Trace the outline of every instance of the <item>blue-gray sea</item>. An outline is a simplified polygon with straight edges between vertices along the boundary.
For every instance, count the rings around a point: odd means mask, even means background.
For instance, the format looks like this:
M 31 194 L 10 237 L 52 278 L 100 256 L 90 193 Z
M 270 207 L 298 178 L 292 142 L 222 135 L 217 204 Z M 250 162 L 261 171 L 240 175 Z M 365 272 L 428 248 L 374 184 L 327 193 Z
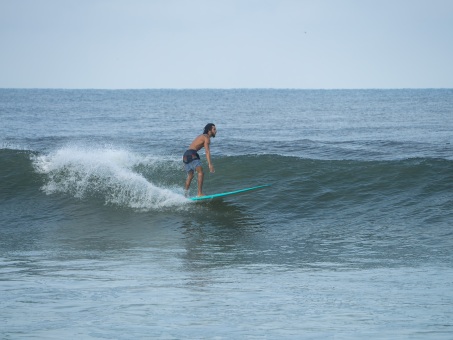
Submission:
M 453 89 L 349 90 L 164 90 L 92 90 L 0 89 L 0 339 L 366 339 L 453 339 Z M 210 142 L 215 174 L 205 171 L 204 193 L 210 194 L 270 183 L 271 187 L 201 204 L 184 198 L 182 153 L 208 122 L 216 124 L 218 135 Z M 197 193 L 193 182 L 191 194 Z

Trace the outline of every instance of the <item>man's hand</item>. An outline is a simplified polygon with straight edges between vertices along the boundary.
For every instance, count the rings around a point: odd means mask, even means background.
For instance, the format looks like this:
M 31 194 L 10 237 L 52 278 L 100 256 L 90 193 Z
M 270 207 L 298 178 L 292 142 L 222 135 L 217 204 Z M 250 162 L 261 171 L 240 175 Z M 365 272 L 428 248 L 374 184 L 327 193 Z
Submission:
M 213 165 L 211 164 L 209 164 L 209 168 L 211 173 L 215 173 L 215 170 Z

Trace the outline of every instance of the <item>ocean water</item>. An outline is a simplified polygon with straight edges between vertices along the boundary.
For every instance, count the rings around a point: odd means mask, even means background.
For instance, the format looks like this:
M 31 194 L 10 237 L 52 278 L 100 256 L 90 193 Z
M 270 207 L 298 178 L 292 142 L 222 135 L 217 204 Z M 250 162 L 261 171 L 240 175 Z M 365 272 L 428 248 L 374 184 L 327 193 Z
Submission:
M 0 339 L 154 339 L 222 339 L 377 338 L 452 339 L 453 335 L 453 89 L 385 90 L 68 90 L 0 89 Z M 272 184 L 264 190 L 205 203 L 190 202 L 183 195 L 182 153 L 208 122 L 215 123 L 219 132 L 210 145 L 216 173 L 206 172 L 204 190 L 208 194 L 264 184 Z M 193 182 L 191 194 L 197 193 Z

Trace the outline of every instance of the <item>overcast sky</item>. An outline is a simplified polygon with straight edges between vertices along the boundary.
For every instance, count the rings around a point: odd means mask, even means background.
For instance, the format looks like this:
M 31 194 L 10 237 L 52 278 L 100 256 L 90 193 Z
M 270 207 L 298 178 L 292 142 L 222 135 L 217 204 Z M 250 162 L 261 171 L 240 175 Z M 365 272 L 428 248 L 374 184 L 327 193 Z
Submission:
M 453 0 L 0 0 L 0 88 L 7 88 L 224 88 L 453 88 Z

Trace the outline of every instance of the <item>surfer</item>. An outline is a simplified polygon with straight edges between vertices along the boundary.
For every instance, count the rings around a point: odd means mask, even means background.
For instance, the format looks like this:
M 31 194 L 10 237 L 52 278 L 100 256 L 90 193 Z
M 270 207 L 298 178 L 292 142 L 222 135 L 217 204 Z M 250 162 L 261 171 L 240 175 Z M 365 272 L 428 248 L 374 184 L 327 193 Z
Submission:
M 204 175 L 202 165 L 198 152 L 201 148 L 205 147 L 206 156 L 210 172 L 214 174 L 215 170 L 211 160 L 210 147 L 210 138 L 215 137 L 216 135 L 216 126 L 212 123 L 210 123 L 205 126 L 203 133 L 195 138 L 183 156 L 184 167 L 187 174 L 187 178 L 185 184 L 185 191 L 186 197 L 192 180 L 194 176 L 195 171 L 197 172 L 198 186 L 198 191 L 197 196 L 204 196 L 202 191 L 203 181 Z

